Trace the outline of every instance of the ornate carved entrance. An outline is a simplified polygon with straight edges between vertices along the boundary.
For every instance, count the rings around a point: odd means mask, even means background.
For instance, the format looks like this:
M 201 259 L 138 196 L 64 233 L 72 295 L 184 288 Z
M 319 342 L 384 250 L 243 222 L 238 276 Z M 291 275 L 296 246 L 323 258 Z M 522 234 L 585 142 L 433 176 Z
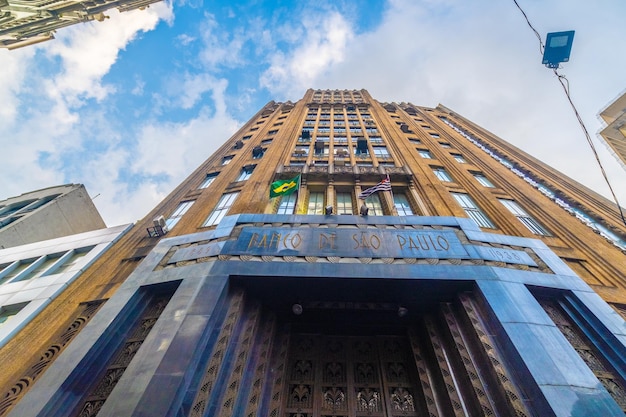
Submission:
M 410 353 L 408 341 L 405 337 L 391 336 L 361 337 L 349 336 L 324 336 L 317 334 L 294 334 L 291 340 L 289 366 L 287 370 L 288 382 L 287 386 L 285 415 L 294 417 L 327 416 L 416 416 L 415 396 L 417 383 L 416 372 Z
M 275 314 L 239 289 L 234 289 L 226 303 L 223 322 L 204 356 L 206 360 L 188 415 L 198 417 L 214 416 L 279 417 L 440 417 L 448 416 L 529 417 L 535 415 L 528 397 L 516 382 L 520 380 L 511 370 L 492 337 L 487 315 L 472 292 L 458 293 L 450 300 L 432 304 L 428 311 L 400 318 L 383 304 L 367 303 L 369 314 L 357 303 L 309 303 L 308 321 L 290 314 Z

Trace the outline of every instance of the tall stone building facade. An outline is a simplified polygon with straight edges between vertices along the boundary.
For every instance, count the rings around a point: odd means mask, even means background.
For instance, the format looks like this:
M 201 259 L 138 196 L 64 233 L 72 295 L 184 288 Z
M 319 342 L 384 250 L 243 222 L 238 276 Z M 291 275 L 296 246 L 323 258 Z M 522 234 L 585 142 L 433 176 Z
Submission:
M 0 350 L 0 360 L 9 367 L 0 376 L 0 415 L 19 416 L 479 416 L 619 416 L 626 410 L 626 295 L 625 228 L 614 204 L 445 107 L 427 108 L 407 103 L 380 103 L 365 90 L 309 90 L 299 102 L 269 103 L 137 225 L 125 235 Z M 269 199 L 270 189 L 280 180 L 296 192 Z M 85 318 L 81 304 L 107 299 Z

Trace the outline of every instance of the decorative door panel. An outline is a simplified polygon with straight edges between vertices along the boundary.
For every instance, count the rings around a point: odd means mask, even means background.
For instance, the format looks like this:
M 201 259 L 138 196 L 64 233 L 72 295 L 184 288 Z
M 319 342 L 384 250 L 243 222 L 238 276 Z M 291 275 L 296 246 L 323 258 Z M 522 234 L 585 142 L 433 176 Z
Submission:
M 407 338 L 394 336 L 361 337 L 351 336 L 327 336 L 316 334 L 292 334 L 287 371 L 288 375 L 285 394 L 286 405 L 283 415 L 291 417 L 369 416 L 373 417 L 394 416 L 417 416 L 415 407 L 416 373 L 411 357 Z

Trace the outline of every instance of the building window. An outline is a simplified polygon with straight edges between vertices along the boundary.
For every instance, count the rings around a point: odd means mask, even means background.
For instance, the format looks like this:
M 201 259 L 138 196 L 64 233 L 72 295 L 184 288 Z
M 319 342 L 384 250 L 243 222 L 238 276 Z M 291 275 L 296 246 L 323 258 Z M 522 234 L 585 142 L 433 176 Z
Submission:
M 339 191 L 336 195 L 337 203 L 337 214 L 341 215 L 345 214 L 349 215 L 353 214 L 352 197 L 352 193 L 339 193 Z
M 429 132 L 429 135 L 434 138 L 440 138 L 440 135 L 436 133 L 432 132 Z
M 314 214 L 324 214 L 324 192 L 310 192 L 309 197 L 307 210 L 307 214 L 313 215 Z
M 247 140 L 251 138 L 253 136 L 251 135 L 247 135 L 243 137 L 242 136 L 242 140 Z
M 265 139 L 261 141 L 261 145 L 263 146 L 270 145 L 268 144 L 272 143 L 273 139 L 269 138 L 271 139 Z
M 451 148 L 451 144 L 449 143 L 441 142 L 439 143 L 442 148 L 447 148 L 445 149 Z
M 28 303 L 22 303 L 6 306 L 0 307 L 0 327 L 11 319 L 21 311 Z
M 308 155 L 309 149 L 309 147 L 307 146 L 296 146 L 295 150 L 294 151 L 293 156 L 299 158 L 304 158 Z
M 245 181 L 249 179 L 256 166 L 257 165 L 250 165 L 248 166 L 244 166 L 241 170 L 239 175 L 236 181 Z
M 373 147 L 373 151 L 377 158 L 382 159 L 390 159 L 391 157 L 386 147 Z
M 71 250 L 68 255 L 67 253 L 63 258 L 62 263 L 51 270 L 49 274 L 58 274 L 66 272 L 70 270 L 83 258 L 95 247 L 93 246 Z
M 7 216 L 17 212 L 18 211 L 32 203 L 38 200 L 34 199 L 30 199 L 32 200 L 23 201 L 11 204 L 0 209 L 0 216 Z
M 416 138 L 408 138 L 409 142 L 415 144 L 420 144 L 422 143 L 421 140 L 420 140 Z
M 227 165 L 233 160 L 234 156 L 235 155 L 230 155 L 222 158 L 222 165 Z
M 379 216 L 385 214 L 383 213 L 382 204 L 380 198 L 377 194 L 373 194 L 364 199 L 364 203 L 369 209 L 368 215 L 374 215 Z
M 263 157 L 266 150 L 266 149 L 260 146 L 257 146 L 253 148 L 252 153 L 253 159 L 259 159 Z
M 234 203 L 239 193 L 240 192 L 233 192 L 222 195 L 217 205 L 213 211 L 209 216 L 202 226 L 202 227 L 206 227 L 215 225 L 219 223 Z
M 217 173 L 213 173 L 207 174 L 205 178 L 198 188 L 200 189 L 204 189 L 208 187 L 216 178 L 218 176 L 219 172 L 215 172 Z
M 478 207 L 474 202 L 467 194 L 461 193 L 452 193 L 452 195 L 459 204 L 464 210 L 469 217 L 477 223 L 479 227 L 490 228 L 494 228 L 493 223 L 489 219 Z
M 0 274 L 0 285 L 8 282 L 22 273 L 34 263 L 38 258 L 32 258 L 32 259 L 16 261 L 11 265 L 3 270 Z
M 60 260 L 64 253 L 58 253 L 54 254 L 46 255 L 41 257 L 35 262 L 34 269 L 27 273 L 22 275 L 11 282 L 24 281 L 40 277 L 53 265 Z
M 277 130 L 270 130 L 268 133 L 268 135 L 273 135 L 277 133 L 279 131 Z
M 514 201 L 505 199 L 498 199 L 507 209 L 519 219 L 521 223 L 529 229 L 533 234 L 546 236 L 550 234 L 533 218 L 520 206 Z
M 447 182 L 453 182 L 453 180 L 449 173 L 443 168 L 441 167 L 436 167 L 432 169 L 435 175 L 440 181 Z
M 288 195 L 282 196 L 276 213 L 277 214 L 293 214 L 294 212 L 298 193 L 294 192 Z
M 462 155 L 458 154 L 452 154 L 453 157 L 457 162 L 462 163 L 466 163 L 466 161 Z
M 474 178 L 482 185 L 485 187 L 492 188 L 496 187 L 491 183 L 492 182 L 483 175 L 485 174 L 479 173 L 473 173 Z
M 414 214 L 412 210 L 408 200 L 405 194 L 394 193 L 393 198 L 394 196 L 394 204 L 397 212 L 399 216 L 406 216 Z
M 166 226 L 168 230 L 171 230 L 194 203 L 196 201 L 192 200 L 193 201 L 189 201 L 181 202 L 174 211 L 169 217 L 166 221 Z
M 418 152 L 421 157 L 425 159 L 432 159 L 432 155 L 431 155 L 430 151 L 426 150 L 418 149 Z

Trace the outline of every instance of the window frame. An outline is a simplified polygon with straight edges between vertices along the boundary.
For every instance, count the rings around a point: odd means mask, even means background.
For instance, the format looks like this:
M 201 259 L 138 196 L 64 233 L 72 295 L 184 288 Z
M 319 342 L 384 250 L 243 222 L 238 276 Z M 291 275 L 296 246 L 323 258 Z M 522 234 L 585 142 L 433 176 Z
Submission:
M 325 191 L 310 191 L 309 194 L 307 204 L 307 215 L 323 215 L 325 207 Z M 312 203 L 312 196 L 316 197 Z M 319 202 L 321 198 L 321 203 Z
M 351 192 L 336 192 L 336 206 L 338 215 L 350 215 L 354 214 L 353 200 L 353 196 Z
M 551 234 L 533 217 L 527 212 L 514 200 L 502 198 L 498 198 L 498 201 L 506 207 L 509 211 L 512 214 L 530 231 L 534 234 L 540 236 L 551 236 Z
M 168 230 L 172 230 L 173 227 L 179 222 L 182 217 L 189 209 L 195 202 L 197 200 L 187 200 L 179 203 L 172 213 L 168 217 L 165 221 L 166 226 Z
M 237 176 L 236 182 L 247 181 L 251 176 L 256 166 L 257 165 L 247 165 L 243 167 L 242 167 L 240 171 L 238 178 Z
M 290 214 L 294 214 L 296 207 L 298 192 L 294 192 L 286 196 L 282 196 L 276 210 L 276 214 L 284 214 L 288 215 Z
M 409 200 L 405 193 L 393 193 L 394 206 L 399 216 L 404 216 L 415 215 Z M 405 201 L 397 201 L 402 199 Z
M 453 197 L 465 212 L 471 220 L 472 219 L 479 227 L 486 228 L 495 229 L 495 225 L 487 215 L 480 208 L 468 194 L 464 193 L 451 193 Z
M 215 180 L 219 174 L 219 172 L 214 172 L 216 173 L 210 173 L 206 174 L 205 178 L 199 186 L 198 189 L 205 189 L 209 187 Z
M 473 172 L 472 174 L 478 183 L 487 188 L 496 188 L 495 186 L 483 173 Z
M 445 182 L 454 182 L 454 180 L 448 171 L 443 167 L 431 167 L 434 174 L 440 181 Z
M 382 202 L 378 193 L 374 193 L 367 197 L 363 202 L 369 210 L 367 215 L 377 216 L 381 216 L 385 214 L 383 209 Z
M 223 194 L 213 210 L 209 215 L 201 227 L 209 227 L 217 225 L 227 214 L 230 209 L 235 202 L 237 198 L 240 193 L 241 192 L 237 191 L 232 192 Z
M 417 149 L 419 156 L 424 159 L 434 159 L 430 150 L 422 149 Z

